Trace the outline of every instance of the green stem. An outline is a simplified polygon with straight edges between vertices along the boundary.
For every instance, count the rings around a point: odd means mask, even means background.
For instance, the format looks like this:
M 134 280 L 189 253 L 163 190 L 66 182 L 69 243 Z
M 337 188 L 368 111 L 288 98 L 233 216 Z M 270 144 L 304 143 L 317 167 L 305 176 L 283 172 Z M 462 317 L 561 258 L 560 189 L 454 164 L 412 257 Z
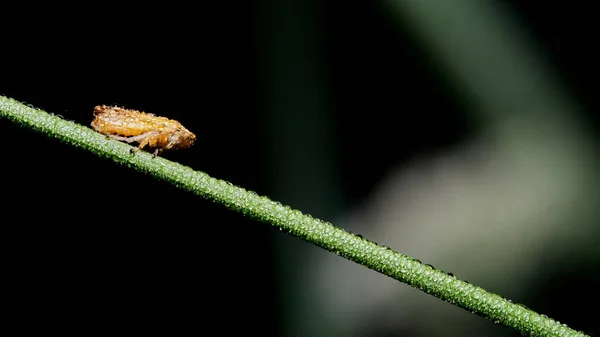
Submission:
M 521 305 L 512 303 L 504 298 L 461 280 L 397 252 L 310 216 L 250 191 L 235 186 L 228 182 L 213 178 L 206 174 L 160 157 L 153 158 L 151 154 L 141 151 L 134 154 L 130 153 L 131 146 L 121 142 L 111 140 L 89 128 L 28 106 L 9 98 L 0 96 L 0 117 L 9 119 L 23 126 L 58 139 L 73 146 L 85 149 L 112 160 L 171 183 L 190 192 L 223 205 L 230 209 L 271 225 L 285 232 L 402 282 L 464 309 L 531 336 L 586 336 L 552 319 L 534 312 Z

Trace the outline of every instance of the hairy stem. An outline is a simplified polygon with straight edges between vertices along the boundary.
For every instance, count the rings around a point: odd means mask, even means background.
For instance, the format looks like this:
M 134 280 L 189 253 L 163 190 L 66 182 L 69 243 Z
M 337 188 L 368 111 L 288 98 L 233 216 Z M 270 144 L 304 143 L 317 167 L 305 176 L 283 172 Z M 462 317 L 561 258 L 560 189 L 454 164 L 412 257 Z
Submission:
M 421 262 L 351 233 L 322 220 L 313 217 L 225 181 L 213 178 L 207 174 L 159 157 L 153 158 L 151 154 L 140 151 L 133 156 L 130 152 L 131 146 L 105 137 L 89 128 L 28 106 L 10 98 L 0 96 L 0 117 L 8 119 L 30 129 L 58 139 L 73 146 L 88 150 L 96 154 L 171 183 L 190 192 L 223 205 L 230 209 L 271 225 L 285 232 L 402 282 L 464 309 L 531 336 L 585 336 L 585 334 L 573 330 L 558 322 L 518 304 L 514 304 L 498 295 L 490 293 L 481 288 L 456 278 Z

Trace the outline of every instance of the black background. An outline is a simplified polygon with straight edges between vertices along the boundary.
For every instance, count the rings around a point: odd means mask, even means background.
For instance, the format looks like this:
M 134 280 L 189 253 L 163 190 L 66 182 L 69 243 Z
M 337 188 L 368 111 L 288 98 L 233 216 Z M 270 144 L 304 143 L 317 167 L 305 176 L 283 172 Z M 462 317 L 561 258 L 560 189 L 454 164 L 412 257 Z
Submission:
M 14 281 L 8 290 L 20 297 L 13 312 L 25 312 L 41 326 L 65 328 L 67 321 L 87 324 L 83 331 L 114 331 L 121 322 L 131 331 L 215 330 L 235 334 L 256 331 L 264 336 L 280 334 L 279 285 L 274 281 L 273 248 L 270 242 L 271 228 L 86 152 L 63 144 L 4 120 L 0 122 L 2 186 L 2 224 L 7 276 Z M 90 124 L 94 105 L 115 104 L 177 119 L 198 136 L 196 145 L 189 150 L 164 153 L 164 157 L 276 199 L 270 192 L 264 132 L 263 54 L 259 26 L 261 3 L 251 1 L 170 5 L 117 6 L 97 3 L 59 8 L 55 4 L 5 10 L 3 14 L 0 93 L 84 125 Z M 345 1 L 343 6 L 331 1 L 318 5 L 317 23 L 322 41 L 322 69 L 330 85 L 329 100 L 334 116 L 335 153 L 342 188 L 349 205 L 357 204 L 392 166 L 422 153 L 450 146 L 470 135 L 471 127 L 446 84 L 437 77 L 415 42 L 373 1 Z M 582 3 L 507 2 L 546 51 L 546 56 L 586 108 L 594 128 L 598 130 L 596 82 L 598 58 L 593 2 Z M 567 311 L 561 317 L 591 332 L 590 317 L 570 317 Z

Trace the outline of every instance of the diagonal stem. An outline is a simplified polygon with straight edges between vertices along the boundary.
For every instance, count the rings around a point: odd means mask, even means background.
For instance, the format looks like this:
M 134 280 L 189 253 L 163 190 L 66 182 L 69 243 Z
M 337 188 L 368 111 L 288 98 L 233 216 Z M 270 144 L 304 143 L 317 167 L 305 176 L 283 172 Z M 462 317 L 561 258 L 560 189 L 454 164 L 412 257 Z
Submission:
M 585 336 L 585 334 L 571 329 L 565 325 L 510 301 L 498 295 L 490 293 L 481 288 L 456 278 L 421 262 L 344 230 L 331 224 L 249 191 L 177 163 L 141 151 L 132 156 L 130 152 L 131 146 L 105 137 L 89 128 L 28 106 L 10 98 L 0 96 L 0 116 L 33 130 L 58 139 L 73 146 L 85 149 L 139 171 L 171 183 L 194 194 L 223 205 L 228 208 L 268 224 L 294 236 L 376 271 L 421 290 L 429 294 L 498 323 L 531 336 Z

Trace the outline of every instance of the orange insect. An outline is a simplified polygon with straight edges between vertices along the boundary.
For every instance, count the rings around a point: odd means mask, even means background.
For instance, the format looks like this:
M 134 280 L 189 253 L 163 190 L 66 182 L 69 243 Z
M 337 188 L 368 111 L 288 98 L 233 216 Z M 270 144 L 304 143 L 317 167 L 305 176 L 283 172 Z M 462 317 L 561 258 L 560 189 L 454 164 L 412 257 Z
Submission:
M 188 148 L 194 144 L 196 136 L 177 121 L 163 117 L 159 117 L 152 114 L 130 109 L 126 109 L 114 106 L 109 106 L 103 105 L 94 107 L 94 119 L 91 124 L 93 129 L 114 139 L 130 143 L 135 142 L 139 143 L 138 148 L 131 151 L 136 151 L 147 146 L 155 149 L 153 155 L 155 156 L 164 150 L 179 149 L 183 149 Z

